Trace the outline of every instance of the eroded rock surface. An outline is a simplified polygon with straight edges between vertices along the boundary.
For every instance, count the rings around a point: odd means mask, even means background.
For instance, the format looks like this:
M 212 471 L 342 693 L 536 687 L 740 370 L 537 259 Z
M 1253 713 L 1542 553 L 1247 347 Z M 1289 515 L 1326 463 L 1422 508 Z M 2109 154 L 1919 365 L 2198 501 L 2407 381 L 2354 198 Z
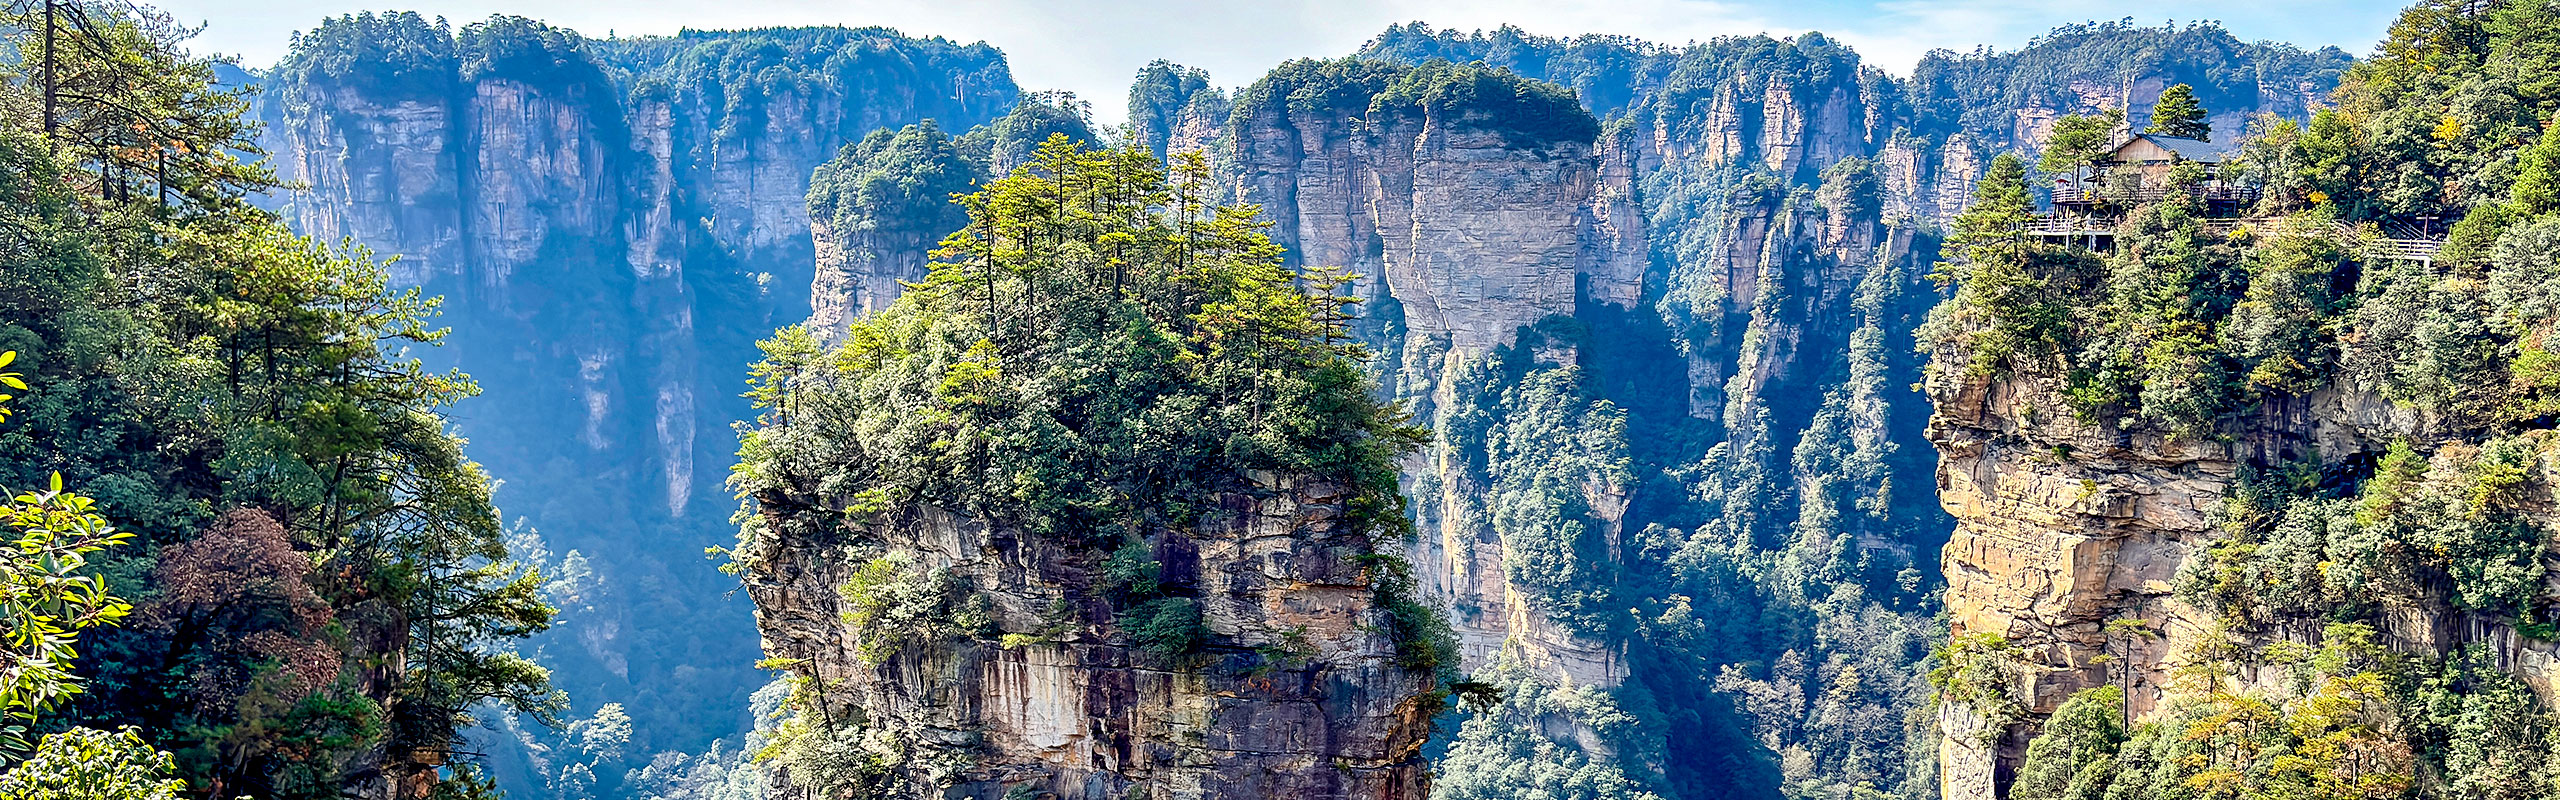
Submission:
M 914 569 L 945 570 L 985 602 L 992 629 L 1024 636 L 960 635 L 909 644 L 884 661 L 866 660 L 839 589 L 866 560 L 818 537 L 776 537 L 740 554 L 769 654 L 804 660 L 823 708 L 904 757 L 889 766 L 896 798 L 997 797 L 1022 790 L 1090 800 L 1136 796 L 1238 800 L 1277 798 L 1422 800 L 1428 779 L 1419 748 L 1429 732 L 1431 678 L 1399 665 L 1362 560 L 1377 544 L 1343 526 L 1343 487 L 1265 474 L 1223 495 L 1217 509 L 1188 530 L 1163 532 L 1153 547 L 1169 584 L 1197 593 L 1212 645 L 1196 656 L 1165 656 L 1133 644 L 1097 595 L 1099 554 L 1046 542 L 1006 526 L 923 508 L 891 512 L 857 534 Z

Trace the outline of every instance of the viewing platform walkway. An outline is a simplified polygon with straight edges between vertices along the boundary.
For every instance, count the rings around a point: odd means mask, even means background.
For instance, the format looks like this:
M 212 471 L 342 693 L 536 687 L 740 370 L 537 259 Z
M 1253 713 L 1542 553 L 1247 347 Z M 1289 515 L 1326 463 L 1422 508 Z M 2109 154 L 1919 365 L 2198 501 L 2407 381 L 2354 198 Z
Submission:
M 2399 231 L 2400 236 L 2387 235 L 2380 227 L 2369 224 L 2360 226 L 2330 221 L 2312 221 L 2294 217 L 2248 217 L 2203 220 L 2206 231 L 2224 236 L 2245 230 L 2250 236 L 2264 238 L 2305 236 L 2328 239 L 2369 259 L 2431 263 L 2443 246 L 2443 239 L 2412 235 L 2415 231 Z M 2111 218 L 2087 215 L 2054 214 L 2041 216 L 2027 226 L 2026 232 L 2047 242 L 2112 251 L 2117 231 Z

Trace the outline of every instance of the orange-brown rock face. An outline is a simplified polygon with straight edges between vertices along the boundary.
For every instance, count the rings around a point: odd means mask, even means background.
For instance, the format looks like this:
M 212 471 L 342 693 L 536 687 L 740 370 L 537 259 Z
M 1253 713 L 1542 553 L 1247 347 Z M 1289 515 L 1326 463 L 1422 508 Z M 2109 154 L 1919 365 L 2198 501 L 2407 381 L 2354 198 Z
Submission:
M 2127 687 L 2129 713 L 2139 721 L 2164 707 L 2181 667 L 2205 663 L 2240 689 L 2284 693 L 2292 672 L 2210 654 L 2257 651 L 2276 641 L 2316 642 L 2325 619 L 2301 619 L 2237 630 L 2175 594 L 2179 575 L 2225 534 L 2217 514 L 2245 466 L 2314 461 L 2329 465 L 2381 452 L 2397 439 L 2426 443 L 2440 474 L 2455 474 L 2471 449 L 2457 441 L 2429 442 L 2428 423 L 2415 412 L 2377 396 L 2327 388 L 2302 397 L 2280 398 L 2225 426 L 2219 439 L 2180 439 L 2149 429 L 2083 422 L 2072 413 L 2050 377 L 2024 371 L 1998 380 L 1937 368 L 1926 386 L 1937 408 L 1927 433 L 1940 452 L 1939 497 L 1958 524 L 1942 556 L 1951 633 L 1988 633 L 2002 637 L 2026 663 L 2014 692 L 2031 721 L 1983 736 L 1985 721 L 1954 703 L 1941 708 L 1940 782 L 1948 800 L 1986 800 L 2003 795 L 2038 720 L 2079 690 L 2105 685 Z M 2440 655 L 2467 644 L 2484 645 L 2497 661 L 2547 700 L 2555 698 L 2554 646 L 2516 635 L 2509 621 L 2457 610 L 2439 589 L 2395 602 L 2377 625 L 2387 645 L 2404 652 Z M 2560 482 L 2560 464 L 2545 456 L 2531 484 L 2546 494 Z M 2140 634 L 2108 632 L 2118 621 L 2139 623 Z
M 1126 798 L 1422 800 L 1428 779 L 1420 753 L 1436 705 L 1431 677 L 1400 666 L 1364 563 L 1376 544 L 1340 524 L 1346 492 L 1336 485 L 1260 475 L 1258 484 L 1238 487 L 1190 530 L 1164 532 L 1155 548 L 1167 582 L 1196 592 L 1211 644 L 1195 657 L 1166 657 L 1134 644 L 1097 596 L 1099 555 L 1044 542 L 1008 528 L 925 508 L 892 513 L 873 531 L 890 558 L 963 584 L 990 624 L 975 633 L 909 643 L 881 659 L 845 621 L 843 587 L 862 563 L 814 537 L 769 537 L 742 554 L 768 654 L 802 661 L 822 707 L 867 750 L 885 753 L 885 798 L 999 797 L 1019 790 L 1065 798 Z
M 2017 695 L 2034 713 L 2048 713 L 2077 690 L 2122 680 L 2100 656 L 2115 658 L 2133 677 L 2130 695 L 2139 714 L 2159 701 L 2170 655 L 2193 641 L 2202 615 L 2174 600 L 2172 583 L 2180 566 L 2216 534 L 2209 514 L 2238 472 L 2232 443 L 2173 442 L 2153 433 L 2127 432 L 2083 424 L 2036 378 L 2022 375 L 2003 380 L 1938 373 L 1927 386 L 1937 406 L 1928 433 L 1941 455 L 1938 497 L 1958 523 L 1942 556 L 1951 633 L 1995 633 L 2030 655 L 2032 665 Z M 2024 729 L 1984 746 L 1980 720 L 1958 705 L 1942 707 L 1941 782 L 1946 798 L 1991 798 L 2023 755 Z M 2111 652 L 2102 626 L 2114 619 L 2142 619 L 2168 636 L 2112 643 L 2123 652 Z

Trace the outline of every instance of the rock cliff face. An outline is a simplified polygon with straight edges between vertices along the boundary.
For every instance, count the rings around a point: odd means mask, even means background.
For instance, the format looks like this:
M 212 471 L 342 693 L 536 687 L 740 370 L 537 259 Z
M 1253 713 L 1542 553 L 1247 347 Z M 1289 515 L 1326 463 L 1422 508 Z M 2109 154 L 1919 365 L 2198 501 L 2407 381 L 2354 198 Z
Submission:
M 1449 376 L 1516 342 L 1522 329 L 1575 314 L 1579 285 L 1595 300 L 1629 307 L 1640 297 L 1643 275 L 1643 235 L 1623 162 L 1605 168 L 1595 141 L 1577 138 L 1528 142 L 1472 109 L 1414 108 L 1357 97 L 1336 107 L 1274 102 L 1236 112 L 1225 144 L 1233 200 L 1262 205 L 1297 265 L 1343 267 L 1364 278 L 1354 287 L 1373 315 L 1397 329 L 1393 339 L 1378 342 L 1389 360 L 1407 365 L 1394 389 L 1425 415 L 1453 399 Z M 1505 547 L 1475 498 L 1486 489 L 1442 442 L 1410 466 L 1409 486 L 1430 494 L 1417 516 L 1421 531 L 1411 554 L 1427 588 L 1451 609 L 1469 668 L 1490 664 L 1505 649 L 1578 685 L 1613 687 L 1625 673 L 1613 645 L 1578 636 L 1553 622 L 1505 578 Z M 1625 503 L 1623 486 L 1593 486 L 1594 506 L 1612 528 Z M 1295 88 L 1278 74 L 1247 94 L 1283 95 Z M 1542 353 L 1549 366 L 1572 363 L 1570 346 Z
M 2431 471 L 2452 474 L 2481 454 L 2406 405 L 2339 386 L 2273 401 L 2225 427 L 2225 439 L 2200 441 L 2134 425 L 2082 422 L 2062 400 L 2049 376 L 1982 377 L 1933 374 L 1928 388 L 1938 407 L 1928 434 L 1940 453 L 1939 496 L 1958 524 L 1944 552 L 1950 631 L 1998 635 L 2022 657 L 2024 670 L 2013 689 L 2031 719 L 2043 717 L 2079 690 L 2110 685 L 2126 688 L 2128 713 L 2139 720 L 2163 709 L 2181 667 L 2203 665 L 2230 676 L 2233 690 L 2286 693 L 2296 677 L 2281 665 L 2230 662 L 2226 653 L 2254 653 L 2279 642 L 2319 642 L 2326 618 L 2303 618 L 2242 630 L 2177 594 L 2177 582 L 2204 559 L 2207 548 L 2232 536 L 2218 515 L 2248 469 L 2308 461 L 2338 471 L 2369 461 L 2396 442 L 2415 442 L 2433 455 Z M 2476 645 L 2547 703 L 2560 699 L 2560 648 L 2520 634 L 2511 618 L 2464 610 L 2438 585 L 2394 604 L 2380 615 L 2379 634 L 2394 651 L 2439 657 Z M 1947 798 L 1994 798 L 2006 792 L 2034 726 L 2023 723 L 1995 736 L 1976 736 L 1987 723 L 1961 706 L 1942 710 L 1941 774 Z M 2526 468 L 2531 505 L 2548 509 L 2560 464 L 2545 456 Z M 2138 623 L 2143 635 L 2121 633 L 2125 622 Z
M 459 270 L 462 248 L 454 115 L 445 98 L 376 98 L 346 87 L 305 85 L 271 87 L 268 102 L 275 107 L 311 111 L 286 113 L 268 137 L 279 144 L 270 159 L 283 179 L 305 182 L 310 190 L 286 197 L 287 210 L 302 231 L 324 239 L 353 239 L 384 255 L 400 255 L 391 272 L 394 281 L 417 285 L 439 270 Z
M 901 282 L 919 282 L 929 274 L 928 254 L 948 231 L 937 232 L 912 228 L 883 230 L 875 228 L 836 229 L 841 226 L 813 219 L 810 226 L 816 258 L 816 274 L 812 286 L 812 313 L 808 323 L 821 330 L 840 331 L 854 315 L 882 310 L 904 290 Z
M 1991 632 L 2036 655 L 2019 694 L 2032 713 L 2049 713 L 2077 690 L 2131 680 L 2127 698 L 2138 717 L 2160 700 L 2172 653 L 2192 652 L 2208 616 L 2171 597 L 2178 570 L 2219 532 L 2211 517 L 2246 459 L 2310 443 L 2284 440 L 2279 426 L 2230 442 L 2171 441 L 2158 432 L 2124 431 L 2081 423 L 2049 388 L 2031 376 L 2002 380 L 1940 376 L 1929 385 L 1936 408 L 1928 433 L 1941 454 L 1939 498 L 1958 524 L 1943 554 L 1951 633 Z M 1941 779 L 1948 798 L 1994 798 L 2023 757 L 2024 732 L 1983 737 L 1983 720 L 1953 704 L 1942 709 Z M 2141 619 L 2167 635 L 2159 638 L 2108 636 L 2103 625 L 2114 619 Z M 2299 418 L 2325 429 L 2317 435 L 2359 437 L 2354 429 Z M 2325 416 L 2342 422 L 2348 407 L 2336 403 Z M 2124 665 L 2113 669 L 2099 657 L 2112 655 Z
M 588 96 L 604 87 L 577 84 L 539 88 L 518 79 L 492 77 L 472 82 L 459 108 L 463 198 L 464 260 L 478 290 L 472 299 L 502 307 L 513 293 L 514 273 L 535 264 L 549 246 L 566 250 L 582 244 L 610 244 L 624 192 L 619 170 L 629 143 L 599 127 L 621 128 L 619 120 L 597 119 L 591 112 L 599 98 Z
M 1598 160 L 1590 142 L 1564 141 L 1532 148 L 1512 145 L 1498 132 L 1431 115 L 1342 120 L 1322 111 L 1263 109 L 1238 118 L 1233 184 L 1236 201 L 1264 205 L 1296 264 L 1344 267 L 1365 277 L 1359 291 L 1372 301 L 1391 296 L 1399 303 L 1410 336 L 1447 340 L 1454 347 L 1480 351 L 1510 343 L 1517 330 L 1552 315 L 1572 314 L 1576 277 L 1592 273 L 1629 301 L 1627 264 L 1640 262 L 1640 232 L 1628 230 L 1633 216 L 1624 188 L 1602 193 Z
M 1422 800 L 1427 794 L 1421 747 L 1430 730 L 1429 677 L 1399 665 L 1394 644 L 1370 621 L 1378 612 L 1361 557 L 1376 545 L 1340 527 L 1346 493 L 1339 486 L 1276 476 L 1224 493 L 1217 510 L 1186 531 L 1169 532 L 1153 545 L 1169 584 L 1198 590 L 1204 624 L 1219 646 L 1196 657 L 1163 656 L 1132 643 L 1099 597 L 1099 554 L 1058 547 L 1015 529 L 925 508 L 893 513 L 863 536 L 884 542 L 888 557 L 959 581 L 983 606 L 992 629 L 1043 631 L 1028 641 L 961 635 L 928 644 L 909 644 L 887 660 L 868 660 L 847 625 L 843 588 L 860 561 L 819 539 L 791 537 L 741 554 L 769 653 L 805 661 L 820 707 L 834 709 L 838 724 L 907 754 L 889 770 L 890 796 L 915 798 L 1043 796 L 1097 800 L 1134 796 L 1213 799 L 1290 798 Z

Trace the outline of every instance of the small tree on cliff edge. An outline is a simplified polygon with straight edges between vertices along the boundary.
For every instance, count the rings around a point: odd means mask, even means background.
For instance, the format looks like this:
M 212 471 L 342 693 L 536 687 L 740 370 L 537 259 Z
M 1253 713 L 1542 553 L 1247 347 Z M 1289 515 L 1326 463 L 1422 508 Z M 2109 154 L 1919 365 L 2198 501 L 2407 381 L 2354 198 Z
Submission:
M 2151 123 L 2145 132 L 2177 137 L 2209 141 L 2212 131 L 2206 110 L 2197 100 L 2191 86 L 2182 83 L 2170 87 L 2163 92 L 2152 112 Z

